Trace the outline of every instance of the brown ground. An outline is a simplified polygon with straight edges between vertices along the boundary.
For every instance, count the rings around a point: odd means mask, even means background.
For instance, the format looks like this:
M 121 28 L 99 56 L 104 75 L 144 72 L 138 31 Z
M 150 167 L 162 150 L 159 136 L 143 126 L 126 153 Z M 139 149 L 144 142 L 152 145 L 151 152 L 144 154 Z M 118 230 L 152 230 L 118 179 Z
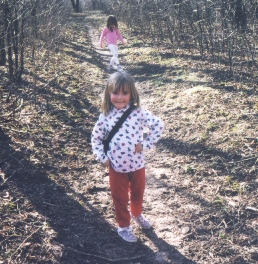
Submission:
M 153 228 L 144 232 L 132 224 L 139 241 L 131 244 L 123 241 L 117 234 L 109 188 L 107 172 L 92 158 L 90 137 L 93 126 L 98 116 L 102 92 L 109 73 L 105 70 L 110 56 L 106 50 L 99 50 L 96 45 L 106 17 L 98 12 L 92 13 L 71 17 L 69 25 L 66 29 L 63 45 L 53 53 L 47 63 L 43 58 L 34 74 L 28 65 L 24 80 L 21 107 L 12 115 L 14 97 L 7 101 L 8 88 L 4 84 L 4 73 L 2 68 L 3 84 L 0 88 L 1 104 L 0 108 L 5 114 L 0 119 L 0 177 L 0 211 L 1 215 L 0 230 L 0 263 L 119 263 L 144 264 L 155 263 L 246 264 L 258 262 L 258 246 L 257 231 L 258 227 L 257 178 L 258 140 L 257 136 L 258 104 L 255 81 L 247 72 L 242 72 L 241 79 L 231 77 L 226 66 L 213 64 L 205 58 L 175 50 L 164 43 L 153 44 L 121 25 L 121 31 L 128 40 L 128 45 L 120 47 L 121 63 L 134 77 L 141 96 L 142 105 L 166 121 L 166 130 L 156 149 L 147 153 L 147 187 L 143 214 L 151 221 Z M 35 83 L 37 88 L 35 97 Z

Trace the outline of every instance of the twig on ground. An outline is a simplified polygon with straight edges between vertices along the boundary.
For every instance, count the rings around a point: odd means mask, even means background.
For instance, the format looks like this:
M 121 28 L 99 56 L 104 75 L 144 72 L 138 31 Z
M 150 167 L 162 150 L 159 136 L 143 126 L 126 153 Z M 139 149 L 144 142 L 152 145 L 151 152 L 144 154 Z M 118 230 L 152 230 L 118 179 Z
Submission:
M 21 100 L 20 105 L 16 108 L 12 110 L 13 111 L 1 117 L 5 118 L 9 117 L 19 110 L 23 105 L 23 98 L 21 98 Z
M 12 174 L 1 183 L 0 186 L 2 186 L 10 179 L 14 176 L 17 171 L 15 170 Z
M 52 206 L 56 206 L 58 205 L 50 204 L 52 203 L 42 202 L 45 204 Z
M 250 210 L 253 211 L 258 212 L 258 209 L 250 206 L 245 207 L 246 210 Z
M 41 229 L 42 229 L 42 226 L 41 226 L 38 228 L 23 240 L 23 241 L 20 245 L 11 255 L 8 261 L 8 263 L 11 263 L 12 258 L 16 253 L 19 249 L 21 249 L 25 242 L 30 238 Z M 19 257 L 17 256 L 15 260 Z
M 252 160 L 253 159 L 257 159 L 258 157 L 258 156 L 253 156 L 255 157 L 250 157 L 245 159 L 239 160 L 241 161 L 235 161 L 238 163 L 245 161 Z
M 72 251 L 73 251 L 73 252 L 85 255 L 90 256 L 97 258 L 98 258 L 111 262 L 116 262 L 125 261 L 138 259 L 144 256 L 145 256 L 145 254 L 134 257 L 128 258 L 115 259 L 111 259 L 107 258 L 92 254 L 88 253 L 85 253 L 74 249 L 69 247 L 65 248 Z

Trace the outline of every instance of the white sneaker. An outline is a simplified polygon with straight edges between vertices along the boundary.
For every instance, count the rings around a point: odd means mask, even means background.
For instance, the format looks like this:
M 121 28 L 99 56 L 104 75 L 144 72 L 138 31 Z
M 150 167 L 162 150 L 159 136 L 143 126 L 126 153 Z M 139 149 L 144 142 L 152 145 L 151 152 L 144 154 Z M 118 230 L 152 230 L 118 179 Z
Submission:
M 109 65 L 108 68 L 108 70 L 116 70 L 114 66 L 113 65 Z
M 148 229 L 152 226 L 151 225 L 147 219 L 142 215 L 144 214 L 141 214 L 137 217 L 136 217 L 132 215 L 131 216 L 132 219 L 143 229 Z
M 130 242 L 135 242 L 137 241 L 137 237 L 133 234 L 131 226 L 123 228 L 121 228 L 119 227 L 117 231 L 119 236 L 121 236 L 125 241 Z
M 118 72 L 122 72 L 123 71 L 123 67 L 122 69 L 121 65 L 117 65 L 117 70 Z

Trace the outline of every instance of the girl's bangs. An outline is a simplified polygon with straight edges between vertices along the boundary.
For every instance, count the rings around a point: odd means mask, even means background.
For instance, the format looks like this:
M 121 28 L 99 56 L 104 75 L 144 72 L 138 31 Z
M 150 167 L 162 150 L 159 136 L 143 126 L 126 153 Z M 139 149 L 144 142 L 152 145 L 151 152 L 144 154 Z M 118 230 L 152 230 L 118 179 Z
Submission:
M 121 89 L 123 93 L 131 93 L 131 88 L 130 84 L 126 83 L 123 83 L 123 84 L 111 86 L 109 86 L 109 93 L 114 93 L 115 91 L 115 93 L 119 92 L 120 88 Z
M 119 87 L 122 89 L 123 93 L 131 93 L 131 89 L 130 84 L 126 83 L 128 84 L 123 84 L 122 87 Z

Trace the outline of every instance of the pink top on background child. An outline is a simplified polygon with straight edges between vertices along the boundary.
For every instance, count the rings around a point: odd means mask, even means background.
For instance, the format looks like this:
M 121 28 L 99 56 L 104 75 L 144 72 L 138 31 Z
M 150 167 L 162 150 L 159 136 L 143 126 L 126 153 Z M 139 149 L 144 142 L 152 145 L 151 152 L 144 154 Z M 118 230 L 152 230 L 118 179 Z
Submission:
M 106 40 L 107 45 L 111 44 L 116 45 L 117 45 L 117 39 L 119 39 L 124 45 L 124 40 L 119 30 L 115 28 L 113 28 L 113 31 L 110 31 L 106 26 L 103 31 L 100 38 L 100 45 L 102 48 L 102 45 L 105 38 Z

